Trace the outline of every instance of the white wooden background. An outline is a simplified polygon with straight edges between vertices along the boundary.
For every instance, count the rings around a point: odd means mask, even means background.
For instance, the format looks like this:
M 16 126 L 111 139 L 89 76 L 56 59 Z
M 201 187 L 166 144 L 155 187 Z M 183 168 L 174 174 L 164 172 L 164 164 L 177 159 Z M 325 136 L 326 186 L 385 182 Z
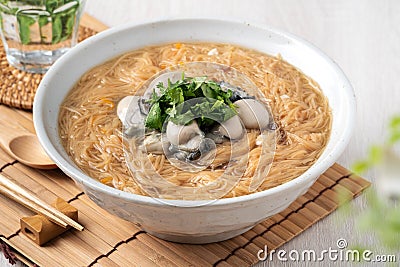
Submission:
M 349 168 L 354 161 L 364 156 L 370 143 L 378 143 L 385 134 L 385 127 L 390 117 L 396 113 L 400 114 L 400 90 L 398 81 L 400 74 L 400 1 L 396 0 L 235 0 L 118 0 L 87 0 L 86 9 L 88 13 L 111 27 L 120 24 L 165 18 L 186 17 L 230 17 L 241 20 L 267 24 L 294 33 L 315 44 L 338 63 L 350 79 L 356 93 L 358 109 L 357 121 L 353 138 L 338 162 Z M 361 244 L 375 253 L 389 253 L 379 248 L 370 233 L 361 233 L 352 227 L 355 216 L 344 217 L 337 211 L 282 247 L 288 252 L 293 249 L 300 251 L 304 249 L 313 249 L 319 252 L 330 247 L 336 249 L 336 241 L 340 238 L 345 238 L 349 244 Z M 314 266 L 309 262 L 284 264 L 276 259 L 272 264 L 262 263 L 258 266 L 295 266 Z M 325 261 L 322 266 L 350 266 L 345 263 Z M 365 203 L 361 197 L 354 202 L 361 211 Z M 364 176 L 372 181 L 376 173 L 372 171 Z M 1 256 L 0 266 L 8 266 Z

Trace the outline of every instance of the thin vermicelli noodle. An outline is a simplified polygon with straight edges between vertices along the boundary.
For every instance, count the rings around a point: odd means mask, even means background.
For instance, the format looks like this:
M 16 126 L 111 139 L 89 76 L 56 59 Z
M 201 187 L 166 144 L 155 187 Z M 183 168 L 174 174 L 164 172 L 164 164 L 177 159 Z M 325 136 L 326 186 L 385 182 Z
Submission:
M 123 97 L 134 94 L 146 80 L 166 68 L 187 62 L 208 61 L 227 65 L 248 76 L 268 99 L 275 121 L 278 125 L 275 155 L 268 175 L 257 191 L 266 190 L 296 178 L 307 170 L 318 158 L 324 150 L 330 135 L 332 118 L 327 100 L 316 83 L 293 66 L 278 57 L 274 57 L 257 51 L 226 44 L 202 43 L 193 43 L 183 44 L 177 43 L 143 48 L 125 54 L 98 66 L 84 74 L 66 98 L 61 107 L 59 117 L 60 134 L 64 147 L 77 166 L 90 176 L 107 185 L 132 193 L 145 195 L 132 176 L 126 164 L 123 148 L 122 125 L 116 113 L 117 104 Z M 216 180 L 224 171 L 224 165 L 231 157 L 231 145 L 227 142 L 217 146 L 216 157 L 210 167 L 196 173 L 179 170 L 169 162 L 165 155 L 148 154 L 148 157 L 154 168 L 163 178 L 176 185 L 191 187 L 200 187 Z M 243 175 L 238 184 L 224 197 L 232 197 L 249 194 L 249 183 L 257 168 L 261 150 L 256 141 L 260 131 L 248 130 L 247 135 L 250 150 L 248 155 L 249 160 Z

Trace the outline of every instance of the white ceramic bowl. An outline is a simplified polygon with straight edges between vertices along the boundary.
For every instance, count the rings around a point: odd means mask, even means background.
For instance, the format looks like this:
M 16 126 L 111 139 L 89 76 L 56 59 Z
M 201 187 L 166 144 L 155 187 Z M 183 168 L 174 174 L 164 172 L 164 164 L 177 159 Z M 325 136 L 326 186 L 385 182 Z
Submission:
M 258 223 L 283 210 L 298 197 L 306 192 L 316 179 L 336 161 L 349 141 L 355 119 L 355 98 L 351 85 L 339 67 L 321 51 L 309 43 L 291 34 L 269 27 L 240 22 L 210 19 L 183 19 L 154 22 L 138 25 L 129 25 L 110 29 L 84 41 L 72 49 L 55 63 L 47 73 L 40 85 L 35 98 L 33 112 L 36 131 L 40 141 L 48 155 L 55 161 L 59 168 L 74 180 L 94 202 L 103 208 L 127 220 L 140 224 L 144 230 L 158 237 L 177 242 L 202 243 L 224 240 L 240 234 L 248 230 Z M 61 144 L 58 132 L 58 116 L 60 104 L 72 87 L 85 72 L 109 59 L 128 51 L 150 45 L 175 42 L 193 42 L 204 41 L 230 43 L 258 50 L 273 55 L 280 53 L 284 59 L 298 68 L 318 82 L 329 101 L 333 115 L 332 133 L 326 149 L 314 165 L 298 178 L 269 190 L 235 198 L 221 199 L 204 206 L 190 207 L 193 203 L 189 201 L 172 201 L 177 206 L 165 204 L 149 197 L 131 194 L 106 186 L 84 174 L 70 159 Z

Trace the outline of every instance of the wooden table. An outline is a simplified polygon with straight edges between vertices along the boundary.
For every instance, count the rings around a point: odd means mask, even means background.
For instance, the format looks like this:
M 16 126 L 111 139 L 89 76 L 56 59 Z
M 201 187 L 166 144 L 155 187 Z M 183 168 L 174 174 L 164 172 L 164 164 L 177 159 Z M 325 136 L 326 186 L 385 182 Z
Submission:
M 323 1 L 315 0 L 199 0 L 149 0 L 145 1 L 133 0 L 110 1 L 106 0 L 87 0 L 86 12 L 111 27 L 125 23 L 167 18 L 200 16 L 230 18 L 267 24 L 296 34 L 311 42 L 320 48 L 338 63 L 347 75 L 353 86 L 357 97 L 358 110 L 357 121 L 353 138 L 338 162 L 348 168 L 355 160 L 363 158 L 370 144 L 379 143 L 386 133 L 385 128 L 390 117 L 400 111 L 400 92 L 397 81 L 400 71 L 400 64 L 398 59 L 400 55 L 400 2 L 396 0 L 350 0 Z M 345 238 L 349 244 L 361 244 L 375 253 L 389 253 L 381 250 L 370 233 L 361 233 L 353 227 L 355 216 L 346 217 L 336 212 L 282 247 L 285 251 L 312 249 L 319 252 L 330 247 L 336 248 L 336 241 L 340 238 Z M 297 263 L 289 262 L 286 266 L 311 266 L 318 263 L 303 262 Z M 365 201 L 362 197 L 353 202 L 361 209 L 365 206 Z M 373 170 L 364 176 L 371 181 L 377 174 Z M 281 266 L 282 262 L 274 258 L 273 266 Z M 7 266 L 1 255 L 0 266 Z M 325 260 L 324 266 L 332 264 L 329 260 Z M 344 266 L 347 264 L 338 262 L 336 266 Z M 260 263 L 259 266 L 272 266 L 265 263 Z

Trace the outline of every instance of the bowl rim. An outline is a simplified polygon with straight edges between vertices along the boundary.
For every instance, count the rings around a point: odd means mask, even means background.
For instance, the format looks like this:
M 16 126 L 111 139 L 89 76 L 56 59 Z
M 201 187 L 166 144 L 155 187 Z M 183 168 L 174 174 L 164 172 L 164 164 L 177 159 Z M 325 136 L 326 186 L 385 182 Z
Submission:
M 287 182 L 269 189 L 236 197 L 219 199 L 211 201 L 207 200 L 165 200 L 136 194 L 127 192 L 105 185 L 93 178 L 87 175 L 77 167 L 70 164 L 64 160 L 50 140 L 45 129 L 43 117 L 43 105 L 40 104 L 46 93 L 46 86 L 41 85 L 47 84 L 57 72 L 62 68 L 63 62 L 70 60 L 68 56 L 63 56 L 57 60 L 44 76 L 38 88 L 33 105 L 33 119 L 38 138 L 44 149 L 49 156 L 65 174 L 83 186 L 84 192 L 87 187 L 111 196 L 142 204 L 158 206 L 164 206 L 167 201 L 171 206 L 184 207 L 201 207 L 203 202 L 209 204 L 205 206 L 219 206 L 228 205 L 236 203 L 242 203 L 278 193 L 286 190 L 293 186 L 309 182 L 315 182 L 311 178 L 317 177 L 334 164 L 336 160 L 342 153 L 350 140 L 354 128 L 356 117 L 356 101 L 353 87 L 345 74 L 335 61 L 333 60 L 320 49 L 308 41 L 296 35 L 280 29 L 264 24 L 228 18 L 195 17 L 197 18 L 165 18 L 140 22 L 129 23 L 110 28 L 84 40 L 68 51 L 65 55 L 73 55 L 79 53 L 91 44 L 118 33 L 127 30 L 170 22 L 177 22 L 181 23 L 190 22 L 195 22 L 199 23 L 203 22 L 226 23 L 234 25 L 240 24 L 265 30 L 289 39 L 294 42 L 302 44 L 315 52 L 320 57 L 329 64 L 334 71 L 341 79 L 344 85 L 340 90 L 345 90 L 349 111 L 347 118 L 347 123 L 342 126 L 344 128 L 338 142 L 333 150 L 316 165 L 315 163 L 301 175 Z

